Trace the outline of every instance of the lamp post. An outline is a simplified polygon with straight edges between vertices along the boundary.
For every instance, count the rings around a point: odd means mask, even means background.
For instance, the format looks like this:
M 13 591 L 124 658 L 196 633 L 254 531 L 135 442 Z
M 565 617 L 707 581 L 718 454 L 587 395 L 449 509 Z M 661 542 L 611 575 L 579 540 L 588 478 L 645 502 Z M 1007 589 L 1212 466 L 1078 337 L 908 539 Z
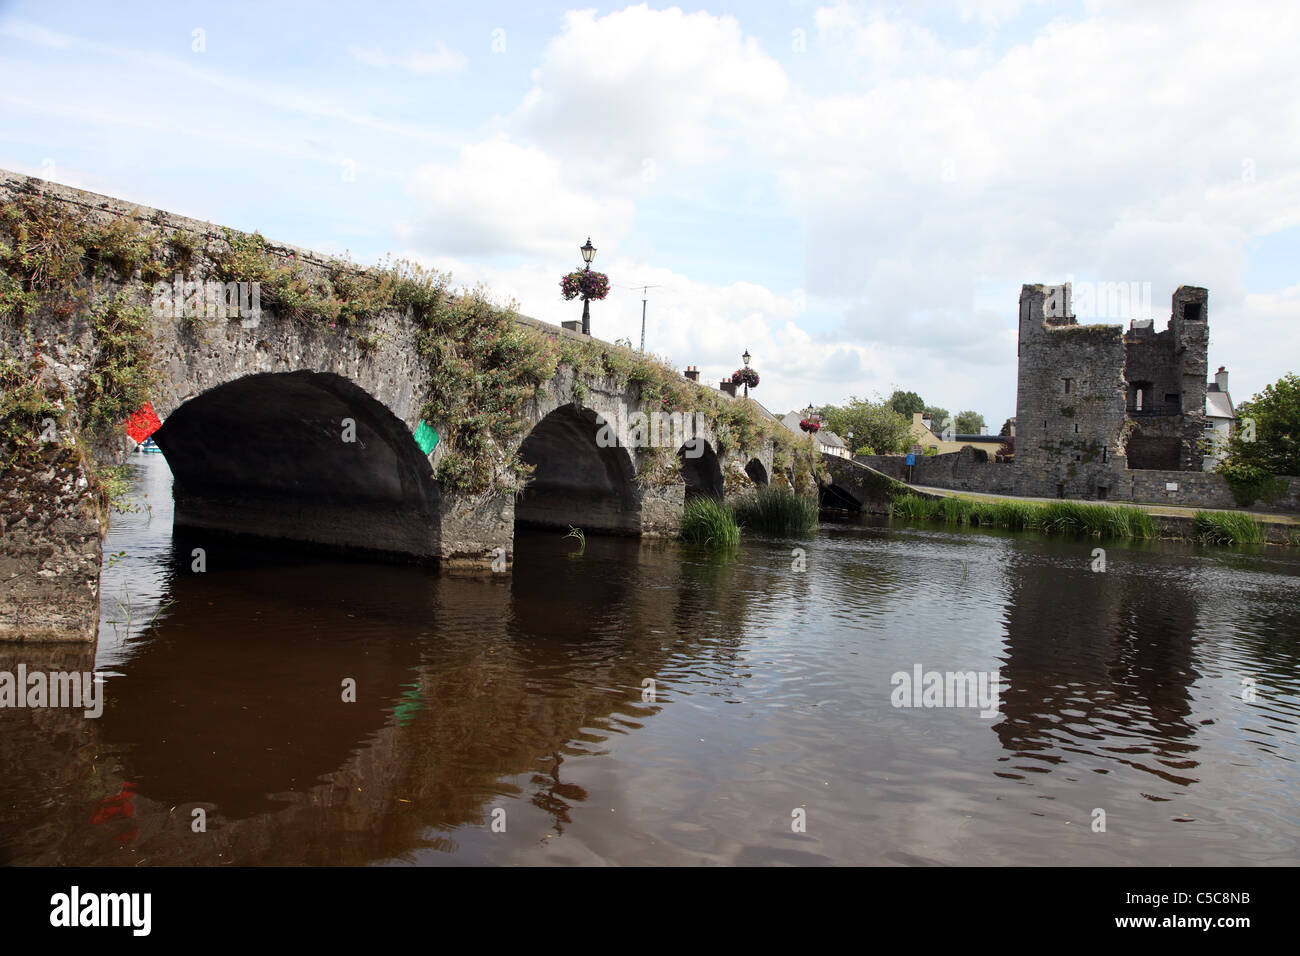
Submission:
M 745 368 L 748 368 L 752 356 L 750 354 L 747 349 L 746 349 L 742 356 L 742 361 Z M 747 399 L 749 387 L 747 380 L 744 386 L 744 395 Z
M 585 264 L 585 271 L 589 272 L 591 263 L 597 250 L 592 244 L 589 236 L 586 242 L 580 249 Z M 588 296 L 584 293 L 583 298 L 584 304 L 582 322 L 582 331 L 584 335 L 591 336 L 590 326 L 589 303 Z
M 855 455 L 854 442 L 853 444 L 854 433 L 850 430 L 847 434 L 848 448 L 848 458 L 853 459 Z

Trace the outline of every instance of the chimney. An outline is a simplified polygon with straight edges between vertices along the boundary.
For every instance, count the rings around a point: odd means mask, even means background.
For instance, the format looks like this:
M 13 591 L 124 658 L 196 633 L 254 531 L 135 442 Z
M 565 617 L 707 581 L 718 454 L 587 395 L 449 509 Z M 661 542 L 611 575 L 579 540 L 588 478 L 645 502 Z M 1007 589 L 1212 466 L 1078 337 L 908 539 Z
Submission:
M 1215 375 L 1215 383 L 1219 391 L 1227 393 L 1229 389 L 1229 372 L 1221 365 Z
M 737 386 L 728 379 L 721 380 L 721 382 L 719 387 L 721 391 L 725 392 L 734 398 L 736 395 Z
M 699 382 L 699 371 L 697 366 L 689 366 L 684 373 L 687 378 L 694 382 Z

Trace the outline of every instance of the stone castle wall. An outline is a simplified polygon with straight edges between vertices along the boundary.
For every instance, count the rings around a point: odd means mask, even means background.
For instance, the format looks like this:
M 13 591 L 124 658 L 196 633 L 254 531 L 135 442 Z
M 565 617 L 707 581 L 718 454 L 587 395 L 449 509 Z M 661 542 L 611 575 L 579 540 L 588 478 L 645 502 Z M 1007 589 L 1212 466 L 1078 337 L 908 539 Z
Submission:
M 1135 323 L 1127 334 L 1121 325 L 1079 325 L 1070 308 L 1070 286 L 1025 285 L 1021 290 L 1019 324 L 1016 457 L 1016 493 L 1031 496 L 1081 498 L 1111 498 L 1127 469 L 1199 470 L 1204 426 L 1208 338 L 1206 289 L 1182 286 L 1173 294 L 1169 327 L 1158 334 L 1148 322 Z

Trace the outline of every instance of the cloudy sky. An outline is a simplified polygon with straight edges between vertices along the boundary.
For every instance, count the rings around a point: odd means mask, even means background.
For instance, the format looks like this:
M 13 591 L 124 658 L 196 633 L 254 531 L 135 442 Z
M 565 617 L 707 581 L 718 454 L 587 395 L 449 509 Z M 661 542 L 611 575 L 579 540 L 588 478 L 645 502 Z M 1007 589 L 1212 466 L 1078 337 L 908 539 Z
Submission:
M 1017 296 L 1022 282 L 1150 283 L 1124 315 L 1081 316 L 1081 321 L 1168 320 L 1170 295 L 1182 283 L 1210 289 L 1211 368 L 1227 365 L 1238 401 L 1296 367 L 1300 294 L 1300 4 L 1175 2 L 826 4 L 793 0 L 662 7 L 503 3 L 218 3 L 128 4 L 0 2 L 0 166 L 372 263 L 389 253 L 419 259 L 549 322 L 581 316 L 557 291 L 560 274 L 581 264 L 577 248 L 590 236 L 615 290 L 591 309 L 597 336 L 637 340 L 647 290 L 647 348 L 716 382 L 748 347 L 764 380 L 755 396 L 777 411 L 909 388 L 934 405 L 981 411 L 995 429 L 1014 412 Z

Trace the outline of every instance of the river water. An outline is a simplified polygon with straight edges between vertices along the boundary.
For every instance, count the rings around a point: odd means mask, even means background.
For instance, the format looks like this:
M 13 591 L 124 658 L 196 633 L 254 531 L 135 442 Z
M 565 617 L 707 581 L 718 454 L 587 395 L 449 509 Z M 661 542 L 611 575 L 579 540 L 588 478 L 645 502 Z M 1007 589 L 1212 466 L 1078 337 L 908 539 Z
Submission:
M 739 555 L 721 560 L 666 541 L 590 537 L 584 553 L 560 533 L 519 531 L 513 574 L 478 578 L 172 538 L 169 471 L 160 455 L 135 462 L 139 511 L 118 516 L 106 543 L 100 641 L 92 648 L 0 647 L 0 668 L 100 669 L 107 703 L 98 720 L 67 709 L 0 710 L 0 862 L 24 864 L 1085 864 L 1293 864 L 1300 860 L 1300 559 L 1292 551 L 1203 549 L 1188 544 L 1106 545 L 1103 572 L 1093 543 L 936 526 L 828 525 L 805 539 L 746 538 Z M 893 674 L 921 671 L 997 673 L 1001 694 L 993 717 L 971 706 L 895 707 Z M 203 547 L 206 570 L 195 572 L 193 548 Z

